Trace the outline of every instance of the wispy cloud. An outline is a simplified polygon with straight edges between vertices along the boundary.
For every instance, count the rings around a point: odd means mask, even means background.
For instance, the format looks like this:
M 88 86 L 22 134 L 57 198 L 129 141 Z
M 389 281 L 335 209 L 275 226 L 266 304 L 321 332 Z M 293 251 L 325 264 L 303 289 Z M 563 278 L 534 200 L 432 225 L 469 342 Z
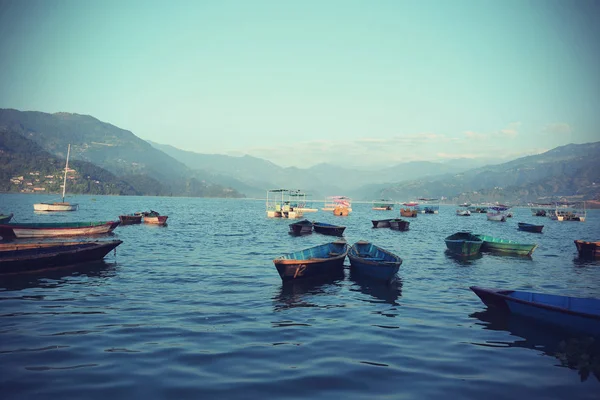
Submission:
M 560 135 L 568 134 L 572 133 L 573 129 L 572 128 L 569 124 L 562 122 L 558 122 L 556 123 L 552 123 L 548 124 L 543 128 L 543 132 L 546 133 Z

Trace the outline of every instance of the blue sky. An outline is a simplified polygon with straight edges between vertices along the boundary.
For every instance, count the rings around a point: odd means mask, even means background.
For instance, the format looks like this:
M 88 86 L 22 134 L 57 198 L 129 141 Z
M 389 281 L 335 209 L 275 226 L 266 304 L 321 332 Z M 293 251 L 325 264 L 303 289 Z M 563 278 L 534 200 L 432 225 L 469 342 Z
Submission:
M 600 141 L 600 1 L 485 1 L 310 1 L 58 1 L 0 1 L 0 108 L 87 114 L 133 132 L 142 138 L 196 152 L 259 156 L 283 166 L 308 166 L 322 162 L 351 166 L 388 165 L 407 161 L 481 157 L 492 160 L 541 152 L 564 144 Z

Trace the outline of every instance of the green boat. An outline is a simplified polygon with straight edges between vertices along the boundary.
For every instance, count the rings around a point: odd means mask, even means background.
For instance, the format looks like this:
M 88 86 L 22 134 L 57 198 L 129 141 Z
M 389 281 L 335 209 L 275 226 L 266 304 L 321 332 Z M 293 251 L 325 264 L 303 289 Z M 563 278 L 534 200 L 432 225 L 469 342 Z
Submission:
M 469 232 L 458 232 L 445 238 L 445 242 L 448 249 L 452 253 L 461 256 L 473 256 L 478 254 L 483 243 L 482 239 L 481 239 L 474 235 Z
M 524 244 L 516 242 L 512 240 L 496 238 L 488 235 L 476 234 L 475 236 L 481 239 L 483 243 L 481 247 L 481 251 L 485 251 L 524 256 L 530 256 L 537 247 L 537 244 Z

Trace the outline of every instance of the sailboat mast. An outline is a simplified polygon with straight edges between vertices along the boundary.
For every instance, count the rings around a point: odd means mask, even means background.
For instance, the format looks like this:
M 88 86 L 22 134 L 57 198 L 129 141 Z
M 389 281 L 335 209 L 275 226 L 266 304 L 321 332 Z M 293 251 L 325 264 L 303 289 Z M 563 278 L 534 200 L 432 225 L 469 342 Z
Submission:
M 68 146 L 68 150 L 66 160 L 66 164 L 64 174 L 63 190 L 62 197 L 62 202 L 64 203 L 65 194 L 66 188 L 66 184 L 68 167 L 68 163 L 70 152 L 70 143 Z

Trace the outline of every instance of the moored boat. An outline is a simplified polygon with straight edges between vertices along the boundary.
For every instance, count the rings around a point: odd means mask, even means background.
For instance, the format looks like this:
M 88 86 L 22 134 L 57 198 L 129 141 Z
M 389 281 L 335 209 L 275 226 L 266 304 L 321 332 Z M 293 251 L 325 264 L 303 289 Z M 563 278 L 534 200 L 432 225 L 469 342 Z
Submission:
M 382 210 L 386 211 L 393 210 L 394 202 L 393 200 L 380 199 L 378 200 L 374 200 L 373 203 L 372 209 L 375 210 Z
M 112 240 L 110 241 L 59 242 L 21 243 L 6 243 L 0 244 L 0 274 L 12 274 L 29 272 L 67 266 L 80 263 L 99 260 L 123 242 L 120 240 Z
M 542 233 L 542 228 L 543 230 L 544 225 L 537 225 L 526 223 L 519 222 L 518 225 L 518 229 L 522 231 L 538 233 Z
M 405 217 L 410 217 L 412 218 L 417 217 L 418 211 L 416 207 L 419 205 L 417 202 L 404 202 L 406 203 L 402 203 L 405 207 L 401 208 L 400 211 L 400 216 Z
M 384 249 L 366 241 L 358 241 L 349 250 L 348 255 L 350 262 L 351 270 L 360 274 L 374 278 L 386 281 L 392 280 L 398 271 L 402 263 L 402 259 L 398 256 Z
M 9 222 L 12 218 L 13 217 L 13 213 L 10 213 L 12 214 L 6 215 L 0 214 L 0 224 L 5 224 Z
M 119 219 L 122 225 L 139 224 L 142 222 L 142 217 L 143 217 L 142 213 L 133 213 L 135 214 L 131 214 L 121 215 L 120 214 Z
M 289 224 L 289 233 L 295 235 L 299 235 L 308 234 L 312 233 L 313 228 L 313 224 L 310 220 L 305 219 L 291 224 Z
M 415 207 L 419 213 L 430 214 L 439 214 L 439 199 L 435 198 L 418 198 L 420 204 L 416 205 Z
M 445 238 L 445 242 L 447 247 L 450 252 L 456 255 L 463 256 L 473 256 L 478 254 L 483 243 L 481 239 L 469 232 L 458 232 Z
M 401 231 L 405 231 L 409 230 L 409 228 L 410 222 L 402 219 L 392 219 L 389 221 L 390 225 L 390 229 L 395 230 Z
M 581 258 L 600 258 L 600 241 L 594 241 L 573 240 L 577 248 L 578 253 Z
M 62 197 L 62 202 L 44 203 L 37 203 L 33 205 L 35 211 L 48 211 L 52 212 L 75 211 L 78 209 L 78 204 L 65 202 L 65 198 L 67 179 L 67 173 L 69 170 L 68 165 L 70 150 L 71 145 L 69 143 L 68 148 L 64 173 Z
M 493 211 L 487 211 L 487 219 L 491 221 L 506 222 L 507 218 L 507 216 L 506 211 L 509 210 L 505 207 L 501 207 L 497 206 L 495 207 L 491 207 L 488 209 Z
M 391 219 L 383 219 L 381 220 L 372 220 L 373 228 L 389 228 Z
M 79 222 L 57 223 L 12 223 L 0 225 L 0 236 L 6 237 L 29 238 L 56 237 L 63 236 L 82 236 L 104 234 L 111 232 L 120 224 L 120 221 L 101 221 L 99 222 Z
M 538 293 L 524 291 L 495 289 L 472 286 L 471 289 L 489 308 L 533 318 L 548 323 L 560 326 L 564 328 L 594 335 L 600 335 L 600 299 L 592 298 L 584 298 Z
M 169 216 L 160 215 L 158 212 L 151 210 L 148 212 L 142 212 L 143 218 L 143 222 L 145 223 L 159 225 L 166 225 L 167 220 Z
M 468 209 L 464 208 L 466 209 L 457 209 L 456 211 L 456 215 L 461 216 L 470 216 L 471 214 L 471 213 Z
M 320 245 L 283 255 L 273 260 L 276 268 L 283 282 L 314 277 L 331 275 L 343 273 L 343 264 L 349 249 L 348 244 L 342 240 L 332 242 Z
M 347 228 L 344 226 L 342 226 L 325 223 L 319 222 L 313 222 L 313 227 L 315 232 L 327 235 L 336 236 L 342 236 L 344 231 Z
M 333 211 L 337 208 L 345 208 L 347 212 L 346 215 L 352 211 L 351 202 L 353 201 L 349 197 L 343 196 L 329 196 L 325 201 L 324 207 L 321 209 L 324 211 Z
M 512 240 L 498 238 L 487 235 L 477 234 L 475 236 L 483 241 L 480 251 L 486 251 L 524 256 L 531 256 L 531 255 L 537 247 L 537 244 L 524 244 L 516 242 Z

